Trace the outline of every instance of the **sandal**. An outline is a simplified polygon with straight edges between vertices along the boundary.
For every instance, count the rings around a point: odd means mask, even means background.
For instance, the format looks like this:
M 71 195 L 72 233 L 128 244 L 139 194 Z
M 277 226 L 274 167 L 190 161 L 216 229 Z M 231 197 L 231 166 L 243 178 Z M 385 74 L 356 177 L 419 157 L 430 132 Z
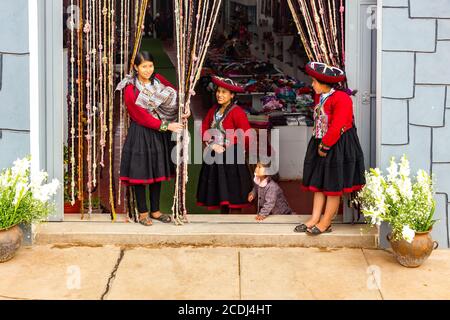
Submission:
M 172 220 L 171 216 L 167 214 L 161 214 L 160 216 L 156 218 L 157 217 L 152 216 L 152 218 L 159 221 L 163 223 L 170 223 Z
M 152 224 L 152 220 L 148 215 L 148 214 L 143 217 L 139 217 L 139 223 L 145 226 L 151 226 Z
M 302 223 L 302 224 L 296 226 L 294 230 L 294 232 L 300 232 L 298 233 L 306 232 L 308 228 L 306 224 Z
M 327 230 L 321 231 L 316 225 L 309 229 L 305 232 L 310 235 L 319 235 L 323 233 L 327 233 L 332 232 L 332 230 L 331 225 L 327 227 L 329 228 L 325 229 Z

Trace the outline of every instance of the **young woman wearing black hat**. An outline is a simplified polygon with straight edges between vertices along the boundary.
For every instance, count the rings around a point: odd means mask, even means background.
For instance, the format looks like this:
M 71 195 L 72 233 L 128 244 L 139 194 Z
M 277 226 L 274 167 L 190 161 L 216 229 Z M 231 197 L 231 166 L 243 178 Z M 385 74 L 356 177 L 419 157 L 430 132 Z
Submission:
M 216 96 L 218 104 L 214 105 L 209 111 L 203 121 L 201 134 L 206 146 L 197 189 L 197 205 L 206 207 L 211 210 L 221 208 L 222 213 L 234 212 L 251 205 L 246 198 L 253 188 L 251 174 L 245 162 L 245 150 L 248 146 L 249 142 L 248 130 L 251 128 L 245 113 L 234 101 L 236 92 L 245 92 L 243 88 L 231 80 L 214 76 L 212 80 L 217 86 Z M 239 139 L 239 133 L 245 135 Z
M 124 90 L 124 101 L 131 120 L 130 127 L 123 148 L 120 169 L 120 180 L 126 185 L 134 186 L 139 214 L 139 223 L 149 227 L 152 223 L 151 217 L 166 223 L 171 222 L 171 217 L 166 214 L 162 214 L 159 210 L 161 187 L 161 182 L 172 178 L 175 172 L 175 166 L 171 158 L 171 151 L 175 144 L 171 139 L 171 132 L 181 132 L 182 126 L 177 120 L 178 114 L 177 93 L 173 86 L 161 75 L 155 73 L 154 58 L 147 52 L 142 52 L 136 55 L 134 66 L 135 75 L 126 77 L 118 86 L 117 90 Z M 149 185 L 151 210 L 150 217 L 147 205 L 145 185 Z
M 345 73 L 338 68 L 329 66 L 325 64 L 316 62 L 309 62 L 304 70 L 312 77 L 312 85 L 316 95 L 316 105 L 314 109 L 314 123 L 313 136 L 309 143 L 305 157 L 302 186 L 301 190 L 314 192 L 314 199 L 312 216 L 306 223 L 298 225 L 295 229 L 296 232 L 306 232 L 311 235 L 316 235 L 326 232 L 331 232 L 331 222 L 340 205 L 340 199 L 343 194 L 360 190 L 365 183 L 364 172 L 365 168 L 363 154 L 354 124 L 353 111 L 353 104 L 349 95 L 345 92 L 334 88 L 337 84 L 345 80 Z M 325 209 L 323 217 L 321 217 L 323 209 Z

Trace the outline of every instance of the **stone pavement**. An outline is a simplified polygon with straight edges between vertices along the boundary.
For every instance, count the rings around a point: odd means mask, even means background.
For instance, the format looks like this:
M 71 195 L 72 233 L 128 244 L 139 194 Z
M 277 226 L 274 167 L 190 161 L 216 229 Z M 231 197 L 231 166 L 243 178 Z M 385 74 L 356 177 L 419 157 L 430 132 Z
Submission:
M 169 248 L 154 248 L 104 245 L 76 246 L 65 244 L 48 244 L 21 248 L 14 259 L 0 265 L 0 299 L 450 299 L 450 250 L 436 250 L 421 267 L 413 269 L 404 268 L 396 262 L 390 252 L 376 249 L 282 248 L 191 247 Z

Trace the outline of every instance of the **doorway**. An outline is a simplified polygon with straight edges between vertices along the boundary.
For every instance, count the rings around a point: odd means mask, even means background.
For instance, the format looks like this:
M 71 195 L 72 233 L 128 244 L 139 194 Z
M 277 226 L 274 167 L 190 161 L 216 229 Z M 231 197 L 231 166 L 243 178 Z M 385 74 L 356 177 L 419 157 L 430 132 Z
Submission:
M 372 8 L 376 8 L 376 0 L 346 0 L 346 41 L 347 61 L 346 70 L 348 75 L 350 87 L 357 89 L 359 93 L 354 100 L 355 110 L 355 119 L 360 139 L 363 146 L 366 162 L 366 167 L 373 166 L 375 161 L 375 122 L 376 112 L 374 95 L 376 78 L 375 66 L 376 56 L 376 29 L 367 28 L 367 22 L 373 15 Z M 62 12 L 63 8 L 56 0 L 42 5 L 40 18 L 46 20 L 44 32 L 52 34 L 51 38 L 46 39 L 48 47 L 55 48 L 50 52 L 46 52 L 47 59 L 44 67 L 53 71 L 47 76 L 54 81 L 44 81 L 46 88 L 39 88 L 48 94 L 52 90 L 61 90 L 60 94 L 56 94 L 53 100 L 46 104 L 44 114 L 48 113 L 55 115 L 47 119 L 39 118 L 35 120 L 40 122 L 41 130 L 45 131 L 46 139 L 41 139 L 40 157 L 47 159 L 46 168 L 51 173 L 49 166 L 55 169 L 54 176 L 62 180 L 63 176 L 59 168 L 63 167 L 62 151 L 55 152 L 54 146 L 62 145 L 64 131 L 61 119 L 58 115 L 65 100 L 61 88 L 63 81 L 63 73 L 51 68 L 52 62 L 57 61 L 59 52 L 63 57 L 62 44 L 62 25 L 64 21 L 58 18 L 51 19 L 49 15 L 57 11 Z M 355 216 L 353 211 L 344 200 L 344 222 L 350 222 L 355 221 Z M 52 220 L 59 221 L 64 220 L 62 206 L 63 200 L 61 194 L 58 200 L 58 210 Z

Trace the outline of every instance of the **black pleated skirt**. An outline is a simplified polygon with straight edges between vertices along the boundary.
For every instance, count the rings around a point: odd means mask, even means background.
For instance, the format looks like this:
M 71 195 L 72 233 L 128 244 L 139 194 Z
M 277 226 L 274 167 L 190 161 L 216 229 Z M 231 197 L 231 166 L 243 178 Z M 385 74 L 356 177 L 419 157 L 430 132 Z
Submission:
M 326 157 L 323 158 L 318 155 L 318 149 L 321 139 L 316 139 L 312 137 L 308 145 L 304 163 L 303 179 L 301 188 L 303 191 L 322 192 L 328 196 L 339 196 L 345 193 L 349 193 L 360 190 L 365 183 L 365 178 L 364 174 L 365 170 L 363 152 L 355 128 L 351 128 L 342 135 L 336 144 L 331 147 Z
M 171 160 L 171 152 L 176 143 L 171 140 L 171 132 L 161 132 L 139 125 L 132 120 L 123 148 L 120 169 L 120 179 L 125 185 L 150 184 L 171 179 L 175 174 L 175 165 Z
M 218 161 L 214 163 L 210 164 L 203 162 L 199 177 L 197 192 L 197 205 L 206 207 L 211 210 L 218 209 L 222 206 L 227 206 L 232 209 L 237 208 L 242 208 L 252 206 L 248 201 L 248 195 L 253 187 L 253 183 L 250 171 L 246 163 L 238 164 L 238 159 L 242 159 L 244 152 L 240 146 L 235 145 L 227 148 L 225 152 L 221 154 L 222 161 Z M 226 161 L 229 152 L 228 158 L 233 159 L 232 161 Z M 215 156 L 214 151 L 211 156 Z

